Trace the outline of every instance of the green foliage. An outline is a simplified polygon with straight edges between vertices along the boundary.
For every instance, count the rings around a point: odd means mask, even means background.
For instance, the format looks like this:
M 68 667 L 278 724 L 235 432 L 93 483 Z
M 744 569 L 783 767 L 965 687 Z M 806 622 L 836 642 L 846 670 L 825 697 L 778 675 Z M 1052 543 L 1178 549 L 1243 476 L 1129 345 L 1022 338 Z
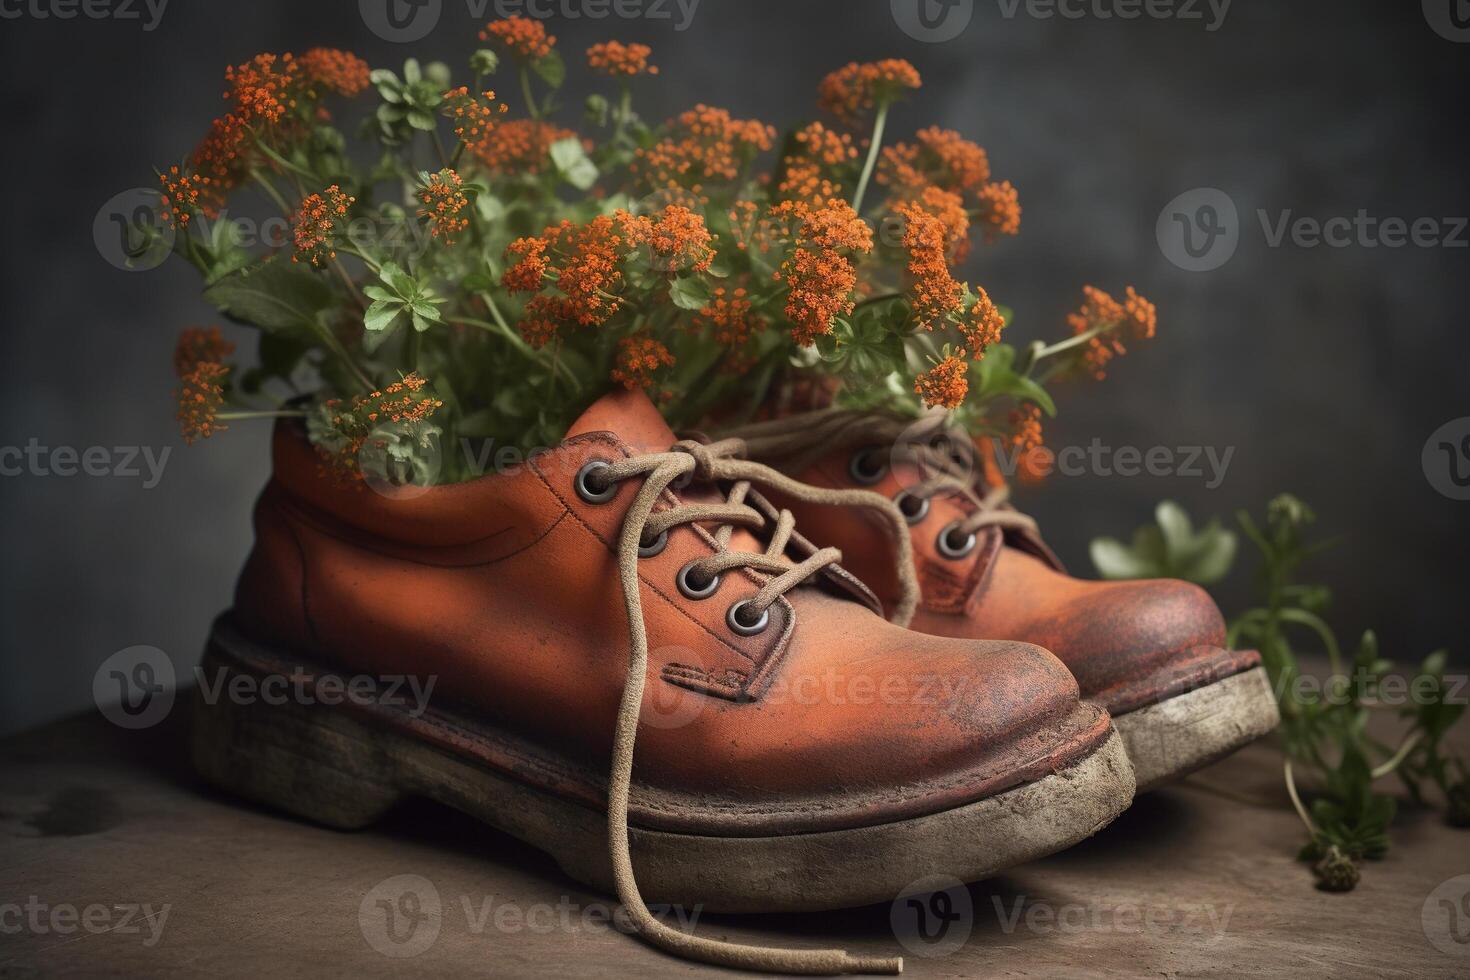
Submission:
M 1176 578 L 1204 585 L 1213 584 L 1223 579 L 1229 571 L 1235 558 L 1237 541 L 1235 534 L 1222 528 L 1217 518 L 1198 532 L 1194 531 L 1189 517 L 1182 507 L 1172 501 L 1163 501 L 1155 507 L 1156 524 L 1140 527 L 1135 532 L 1130 546 L 1111 538 L 1097 538 L 1090 543 L 1090 556 L 1100 575 L 1107 579 Z

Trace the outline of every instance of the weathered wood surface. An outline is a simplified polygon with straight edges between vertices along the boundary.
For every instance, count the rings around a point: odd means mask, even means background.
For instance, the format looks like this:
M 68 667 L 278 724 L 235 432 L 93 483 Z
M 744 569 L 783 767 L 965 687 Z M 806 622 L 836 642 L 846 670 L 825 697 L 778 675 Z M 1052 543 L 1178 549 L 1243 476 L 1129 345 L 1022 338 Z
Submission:
M 359 834 L 330 831 L 230 800 L 201 785 L 184 764 L 180 726 L 173 721 L 143 732 L 125 732 L 89 715 L 0 743 L 0 976 L 251 976 L 294 977 L 488 974 L 509 977 L 635 976 L 648 980 L 715 972 L 660 955 L 606 925 L 610 900 L 572 884 L 547 857 L 451 811 L 425 804 L 402 808 L 379 827 Z M 905 975 L 917 977 L 1470 976 L 1470 899 L 1449 885 L 1460 906 L 1453 921 L 1447 906 L 1426 930 L 1422 912 L 1445 896 L 1435 886 L 1470 871 L 1470 834 L 1447 828 L 1433 812 L 1403 811 L 1389 858 L 1367 865 L 1361 887 L 1346 896 L 1317 893 L 1306 868 L 1292 859 L 1301 831 L 1280 787 L 1278 755 L 1259 744 L 1203 772 L 1189 783 L 1144 796 L 1109 829 L 1077 848 L 961 891 L 928 912 L 973 913 L 954 921 L 938 945 L 947 955 L 912 939 L 905 950 L 888 905 L 807 916 L 699 917 L 700 932 L 754 942 L 829 945 L 905 956 Z M 399 944 L 388 938 L 382 899 L 399 911 Z M 914 912 L 899 910 L 900 931 L 911 932 Z M 416 932 L 402 914 L 418 897 Z M 1206 790 L 1205 785 L 1228 788 L 1245 802 Z

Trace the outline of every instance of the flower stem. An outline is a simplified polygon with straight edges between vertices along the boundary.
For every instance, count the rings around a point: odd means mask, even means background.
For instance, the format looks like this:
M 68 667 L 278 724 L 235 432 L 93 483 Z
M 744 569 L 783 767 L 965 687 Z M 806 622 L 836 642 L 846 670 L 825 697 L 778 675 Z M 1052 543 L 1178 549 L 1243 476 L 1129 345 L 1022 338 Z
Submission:
M 243 410 L 245 411 L 223 412 L 219 413 L 214 417 L 218 419 L 231 420 L 242 420 L 268 418 L 305 418 L 307 413 L 300 410 Z
M 1315 838 L 1317 831 L 1315 826 L 1302 803 L 1296 787 L 1292 769 L 1292 762 L 1287 758 L 1284 762 L 1284 769 L 1283 773 L 1286 786 L 1292 803 L 1298 815 L 1303 822 L 1310 835 Z
M 1408 756 L 1418 743 L 1424 734 L 1421 729 L 1410 734 L 1391 758 L 1371 771 L 1371 778 L 1376 780 L 1393 772 Z
M 878 104 L 869 149 L 853 199 L 853 210 L 860 213 L 868 184 L 876 164 L 883 135 L 889 104 L 885 102 Z
M 539 109 L 534 99 L 529 74 L 524 65 L 519 68 L 519 75 L 523 93 L 529 115 L 533 119 L 539 119 Z

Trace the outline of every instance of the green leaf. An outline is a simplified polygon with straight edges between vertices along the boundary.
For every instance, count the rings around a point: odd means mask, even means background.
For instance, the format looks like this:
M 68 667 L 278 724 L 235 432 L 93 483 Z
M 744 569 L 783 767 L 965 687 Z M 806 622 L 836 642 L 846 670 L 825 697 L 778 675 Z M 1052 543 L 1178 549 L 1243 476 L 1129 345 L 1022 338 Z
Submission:
M 422 78 L 422 72 L 418 61 L 414 58 L 409 58 L 405 61 L 403 73 L 404 80 L 407 84 L 412 85 L 419 82 Z
M 396 300 L 378 300 L 371 304 L 364 315 L 364 327 L 371 333 L 387 330 L 404 309 L 403 304 Z
M 669 288 L 670 297 L 676 306 L 686 310 L 697 311 L 705 307 L 710 301 L 709 287 L 702 279 L 695 277 L 681 277 L 673 280 Z
M 551 143 L 549 154 L 554 165 L 565 180 L 579 190 L 588 190 L 598 179 L 598 171 L 595 165 L 587 156 L 579 139 L 575 137 L 567 137 Z
M 532 62 L 530 66 L 533 72 L 554 89 L 560 88 L 565 79 L 566 73 L 565 64 L 558 50 L 554 49 L 546 55 Z
M 274 256 L 222 278 L 204 291 L 204 298 L 232 320 L 268 330 L 313 329 L 318 313 L 336 304 L 336 296 L 323 278 L 302 266 Z

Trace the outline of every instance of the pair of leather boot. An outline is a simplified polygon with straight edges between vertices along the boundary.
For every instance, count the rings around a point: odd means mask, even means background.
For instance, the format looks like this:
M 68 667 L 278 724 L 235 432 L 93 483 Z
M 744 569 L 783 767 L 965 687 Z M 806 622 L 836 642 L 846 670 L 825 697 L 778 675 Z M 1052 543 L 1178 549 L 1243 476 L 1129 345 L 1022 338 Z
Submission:
M 436 798 L 549 852 L 573 878 L 616 893 L 644 938 L 675 954 L 722 965 L 792 973 L 898 972 L 899 960 L 852 957 L 840 951 L 771 949 L 718 942 L 674 929 L 647 911 L 651 901 L 735 912 L 813 910 L 885 901 L 935 873 L 972 881 L 1075 844 L 1116 818 L 1136 792 L 1225 754 L 1275 725 L 1275 707 L 1254 653 L 1225 650 L 1222 618 L 1204 592 L 1180 582 L 1090 583 L 1066 576 L 1027 520 L 960 478 L 872 442 L 871 428 L 826 416 L 749 431 L 744 439 L 678 441 L 642 393 L 617 393 L 594 403 L 558 446 L 506 471 L 401 495 L 342 489 L 298 429 L 283 423 L 274 434 L 274 473 L 255 510 L 256 539 L 231 609 L 215 623 L 206 654 L 206 675 L 249 676 L 237 690 L 263 690 L 269 677 L 307 677 L 289 699 L 197 695 L 192 754 L 204 774 L 232 790 L 338 828 L 368 826 L 406 794 Z M 432 690 L 426 705 L 403 695 Z

